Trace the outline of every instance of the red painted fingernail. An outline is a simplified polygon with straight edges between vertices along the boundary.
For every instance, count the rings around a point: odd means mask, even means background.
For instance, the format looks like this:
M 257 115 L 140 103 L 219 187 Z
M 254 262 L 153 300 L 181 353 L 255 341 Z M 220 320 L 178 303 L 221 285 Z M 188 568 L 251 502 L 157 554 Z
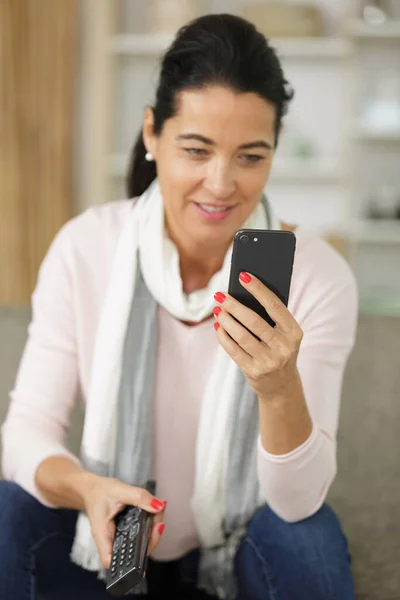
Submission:
M 219 331 L 218 330 L 220 326 L 220 325 L 217 321 L 216 323 L 215 321 L 214 326 L 215 331 Z
M 219 307 L 215 307 L 213 310 L 214 315 L 217 317 L 218 317 L 218 316 L 222 311 L 223 310 Z
M 151 506 L 156 510 L 160 511 L 160 510 L 164 509 L 166 503 L 163 501 L 157 499 L 153 499 L 151 502 Z
M 241 272 L 239 276 L 240 280 L 245 283 L 250 283 L 251 279 L 252 280 L 251 276 L 247 273 L 245 272 Z
M 225 301 L 226 297 L 222 292 L 217 292 L 214 296 L 214 298 L 217 302 L 222 303 Z
M 164 523 L 160 523 L 158 526 L 158 533 L 161 535 L 163 533 L 165 526 L 165 524 Z

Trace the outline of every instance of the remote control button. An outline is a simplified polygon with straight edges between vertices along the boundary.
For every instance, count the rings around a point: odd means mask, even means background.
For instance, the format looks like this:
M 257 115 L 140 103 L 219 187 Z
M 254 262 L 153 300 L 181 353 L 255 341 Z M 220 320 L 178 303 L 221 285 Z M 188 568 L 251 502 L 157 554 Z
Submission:
M 115 546 L 115 550 L 118 550 L 121 545 L 122 541 L 122 536 L 118 536 L 115 541 L 114 548 Z
M 130 527 L 130 523 L 126 521 L 128 520 L 123 519 L 118 523 L 117 527 L 117 531 L 122 533 L 128 531 Z
M 139 507 L 134 507 L 128 512 L 127 517 L 127 521 L 128 521 L 130 525 L 138 521 L 141 513 L 141 509 L 137 508 Z
M 137 534 L 139 530 L 139 524 L 137 523 L 133 525 L 130 528 L 129 534 L 129 538 L 132 540 Z

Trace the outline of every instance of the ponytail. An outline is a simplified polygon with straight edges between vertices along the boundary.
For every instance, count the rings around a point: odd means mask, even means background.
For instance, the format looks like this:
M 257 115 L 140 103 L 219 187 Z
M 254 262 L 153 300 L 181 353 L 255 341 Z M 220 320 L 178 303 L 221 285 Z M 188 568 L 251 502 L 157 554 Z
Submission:
M 133 148 L 130 158 L 126 180 L 126 187 L 127 197 L 130 198 L 136 197 L 142 195 L 156 177 L 157 176 L 156 165 L 154 161 L 147 161 L 145 157 L 146 153 L 146 149 L 143 140 L 142 132 L 140 132 Z

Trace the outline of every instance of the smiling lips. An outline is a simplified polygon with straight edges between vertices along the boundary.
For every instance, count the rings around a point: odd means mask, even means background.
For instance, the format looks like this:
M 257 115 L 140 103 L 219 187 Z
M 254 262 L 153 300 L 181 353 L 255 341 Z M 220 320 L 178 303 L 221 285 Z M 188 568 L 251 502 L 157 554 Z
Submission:
M 205 210 L 208 212 L 220 212 L 228 210 L 230 207 L 225 206 L 221 206 L 202 204 L 198 204 L 198 206 L 204 210 Z
M 236 207 L 232 206 L 207 204 L 206 204 L 193 203 L 199 214 L 204 218 L 209 221 L 220 221 L 226 218 L 232 211 Z

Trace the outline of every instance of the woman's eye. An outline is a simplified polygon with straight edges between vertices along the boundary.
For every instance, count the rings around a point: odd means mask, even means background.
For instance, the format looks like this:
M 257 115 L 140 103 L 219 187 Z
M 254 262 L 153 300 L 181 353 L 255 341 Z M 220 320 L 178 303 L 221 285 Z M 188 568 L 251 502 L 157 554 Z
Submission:
M 197 157 L 202 157 L 207 155 L 207 153 L 205 149 L 197 148 L 186 148 L 184 149 L 189 155 Z
M 265 157 L 263 156 L 251 154 L 245 154 L 247 155 L 243 155 L 239 158 L 243 158 L 246 162 L 253 164 L 259 163 L 261 161 L 265 159 Z

